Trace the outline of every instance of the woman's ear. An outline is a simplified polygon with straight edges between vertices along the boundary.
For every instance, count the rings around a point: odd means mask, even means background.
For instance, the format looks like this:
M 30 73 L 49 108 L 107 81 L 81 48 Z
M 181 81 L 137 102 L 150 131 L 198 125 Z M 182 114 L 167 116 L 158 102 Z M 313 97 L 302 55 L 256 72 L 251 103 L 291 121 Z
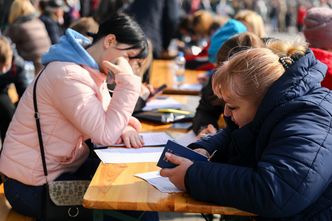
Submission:
M 104 38 L 104 42 L 103 43 L 105 44 L 103 44 L 106 49 L 110 47 L 111 46 L 116 45 L 116 36 L 113 34 L 109 34 Z

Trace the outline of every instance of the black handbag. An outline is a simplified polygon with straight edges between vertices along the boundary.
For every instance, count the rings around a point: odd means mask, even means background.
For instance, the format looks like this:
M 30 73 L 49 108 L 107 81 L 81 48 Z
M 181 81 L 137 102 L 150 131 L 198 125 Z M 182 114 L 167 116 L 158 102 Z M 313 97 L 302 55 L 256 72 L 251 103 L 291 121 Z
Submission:
M 42 219 L 46 221 L 89 221 L 93 220 L 93 210 L 82 207 L 82 202 L 84 194 L 91 180 L 74 180 L 58 181 L 48 182 L 47 178 L 48 172 L 45 158 L 45 154 L 41 130 L 40 121 L 40 116 L 38 110 L 36 94 L 36 86 L 37 82 L 43 71 L 41 71 L 35 81 L 33 91 L 34 116 L 36 121 L 37 130 L 43 168 L 44 174 L 46 178 L 47 182 L 44 186 L 43 200 L 42 205 Z

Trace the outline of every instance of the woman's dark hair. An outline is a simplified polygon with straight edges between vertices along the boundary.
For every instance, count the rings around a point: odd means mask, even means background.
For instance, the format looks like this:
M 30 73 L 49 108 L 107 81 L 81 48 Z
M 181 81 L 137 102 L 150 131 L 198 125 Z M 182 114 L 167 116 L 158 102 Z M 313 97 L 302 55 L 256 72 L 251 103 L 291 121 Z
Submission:
M 146 38 L 144 33 L 140 27 L 132 18 L 127 15 L 123 13 L 116 13 L 107 20 L 100 24 L 97 34 L 89 34 L 93 39 L 93 44 L 109 34 L 114 34 L 118 42 L 121 43 L 130 45 L 132 46 L 123 50 L 134 49 L 141 49 L 140 53 L 133 58 L 146 58 L 148 53 L 148 46 Z

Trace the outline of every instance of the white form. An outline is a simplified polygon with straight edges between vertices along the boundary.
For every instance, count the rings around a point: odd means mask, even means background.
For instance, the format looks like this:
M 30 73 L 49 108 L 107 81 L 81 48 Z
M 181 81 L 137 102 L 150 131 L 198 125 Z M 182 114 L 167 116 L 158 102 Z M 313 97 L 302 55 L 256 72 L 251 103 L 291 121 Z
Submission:
M 164 148 L 162 147 L 154 147 L 132 148 L 119 148 L 118 147 L 114 148 L 96 149 L 94 150 L 103 163 L 126 163 L 147 162 L 158 162 Z
M 136 174 L 134 176 L 138 177 L 146 181 L 150 184 L 152 185 L 160 191 L 166 193 L 171 193 L 182 192 L 184 191 L 179 190 L 174 184 L 170 182 L 169 178 L 160 176 L 159 171 L 154 171 L 152 172 L 151 172 Z
M 165 146 L 168 140 L 174 140 L 174 139 L 164 132 L 144 132 L 138 134 L 143 138 L 144 142 L 144 147 L 161 146 Z M 115 144 L 113 145 L 109 145 L 112 146 L 124 146 L 124 144 Z

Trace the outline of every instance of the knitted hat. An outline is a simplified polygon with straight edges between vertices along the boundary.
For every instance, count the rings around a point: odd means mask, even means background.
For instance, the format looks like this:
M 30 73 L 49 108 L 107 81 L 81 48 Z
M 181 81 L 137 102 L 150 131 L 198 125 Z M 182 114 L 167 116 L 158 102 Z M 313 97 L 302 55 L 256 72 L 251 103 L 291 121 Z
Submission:
M 325 49 L 332 49 L 332 9 L 328 8 L 319 7 L 315 7 L 308 10 L 304 20 L 304 27 L 303 31 L 307 41 L 309 42 L 310 46 L 311 47 Z
M 217 54 L 219 50 L 224 43 L 226 41 L 235 35 L 247 31 L 247 29 L 245 25 L 238 21 L 233 19 L 229 19 L 228 22 L 218 29 L 212 36 L 210 41 L 210 45 L 208 51 L 208 58 L 211 63 L 215 63 L 217 58 Z

